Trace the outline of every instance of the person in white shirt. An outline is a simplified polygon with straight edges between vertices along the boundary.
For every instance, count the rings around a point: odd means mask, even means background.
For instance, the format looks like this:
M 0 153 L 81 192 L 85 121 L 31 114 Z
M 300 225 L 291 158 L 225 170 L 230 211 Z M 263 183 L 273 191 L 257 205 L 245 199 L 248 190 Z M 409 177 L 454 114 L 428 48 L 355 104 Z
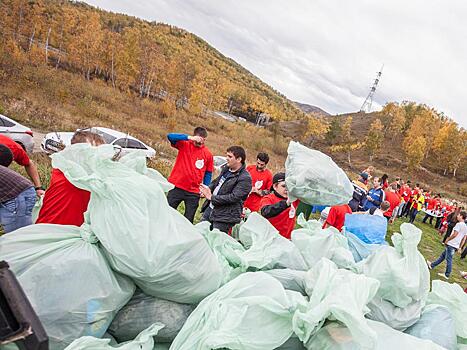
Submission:
M 452 232 L 445 242 L 445 250 L 437 260 L 433 262 L 427 261 L 429 269 L 432 269 L 438 265 L 446 259 L 447 264 L 445 273 L 438 273 L 439 277 L 440 276 L 448 280 L 451 273 L 452 267 L 452 258 L 454 254 L 461 246 L 461 244 L 465 242 L 463 238 L 467 236 L 467 225 L 464 223 L 467 217 L 467 213 L 465 211 L 461 211 L 457 216 L 457 223 L 453 229 Z

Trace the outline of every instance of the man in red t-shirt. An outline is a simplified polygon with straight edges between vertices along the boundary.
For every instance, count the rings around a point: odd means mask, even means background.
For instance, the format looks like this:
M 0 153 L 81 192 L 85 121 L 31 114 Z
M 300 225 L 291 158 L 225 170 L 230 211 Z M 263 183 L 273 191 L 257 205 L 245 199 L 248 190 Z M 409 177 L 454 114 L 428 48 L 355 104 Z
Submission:
M 344 225 L 345 219 L 345 215 L 348 214 L 352 214 L 352 210 L 348 204 L 344 204 L 342 205 L 332 206 L 330 209 L 329 213 L 325 222 L 323 225 L 323 229 L 332 226 L 336 228 L 340 231 Z
M 396 194 L 396 186 L 395 184 L 391 184 L 388 188 L 388 189 L 385 193 L 386 195 L 385 200 L 389 202 L 390 206 L 388 210 L 383 214 L 387 219 L 391 221 L 391 223 L 393 222 L 397 214 L 398 208 L 401 203 L 401 198 L 397 192 Z
M 285 238 L 290 239 L 292 230 L 294 229 L 296 220 L 296 210 L 299 200 L 290 203 L 288 199 L 288 194 L 285 182 L 285 173 L 276 173 L 273 178 L 272 192 L 262 198 L 260 203 L 261 211 L 261 215 L 267 219 L 279 232 Z
M 252 179 L 252 190 L 250 194 L 244 204 L 244 208 L 248 208 L 251 212 L 259 211 L 261 202 L 261 198 L 268 193 L 272 185 L 272 173 L 267 169 L 267 165 L 269 161 L 269 157 L 267 153 L 262 152 L 257 155 L 256 165 L 250 165 L 245 169 L 249 172 Z
M 207 130 L 202 127 L 196 127 L 192 136 L 181 134 L 172 133 L 167 135 L 172 147 L 178 149 L 178 154 L 173 168 L 168 180 L 176 187 L 169 191 L 167 197 L 169 205 L 175 209 L 184 201 L 185 207 L 185 211 L 184 215 L 190 222 L 194 221 L 195 214 L 199 204 L 200 196 L 200 185 L 203 184 L 207 186 L 211 183 L 213 168 L 214 168 L 213 157 L 210 151 L 205 145 L 205 141 L 207 137 Z
M 43 203 L 35 224 L 44 223 L 81 226 L 84 222 L 84 213 L 86 212 L 90 198 L 90 192 L 78 188 L 69 182 L 63 173 L 57 169 L 52 170 L 50 185 L 43 198 Z M 94 146 L 97 146 L 105 143 L 104 139 L 98 134 L 88 131 L 77 131 L 73 136 L 71 140 L 71 144 L 80 143 L 88 143 Z
M 40 178 L 36 166 L 21 146 L 9 137 L 0 134 L 0 144 L 2 144 L 9 148 L 13 155 L 13 161 L 23 167 L 33 183 L 37 194 L 39 196 L 43 195 L 45 191 L 41 184 Z

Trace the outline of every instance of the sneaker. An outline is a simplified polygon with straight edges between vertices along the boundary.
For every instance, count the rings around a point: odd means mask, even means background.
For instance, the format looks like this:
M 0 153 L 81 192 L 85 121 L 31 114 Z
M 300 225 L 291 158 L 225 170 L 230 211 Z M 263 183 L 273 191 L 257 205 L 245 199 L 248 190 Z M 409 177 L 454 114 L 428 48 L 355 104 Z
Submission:
M 438 276 L 442 277 L 447 280 L 449 280 L 449 276 L 447 276 L 443 273 L 438 273 Z
M 432 262 L 428 260 L 426 260 L 426 262 L 428 266 L 429 270 L 432 270 L 431 263 L 432 265 Z
M 462 277 L 462 278 L 467 279 L 467 272 L 464 271 L 460 271 L 460 273 Z

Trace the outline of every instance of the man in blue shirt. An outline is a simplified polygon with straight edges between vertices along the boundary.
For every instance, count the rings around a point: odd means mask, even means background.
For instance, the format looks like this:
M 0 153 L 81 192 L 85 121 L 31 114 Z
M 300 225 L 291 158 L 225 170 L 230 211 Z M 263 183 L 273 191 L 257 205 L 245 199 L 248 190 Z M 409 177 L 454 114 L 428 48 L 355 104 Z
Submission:
M 381 204 L 385 199 L 385 194 L 382 188 L 380 183 L 380 179 L 378 177 L 374 177 L 373 180 L 373 188 L 368 191 L 368 195 L 366 196 L 366 200 L 363 207 L 363 210 L 366 211 L 370 210 L 372 208 L 377 207 L 375 208 L 380 208 Z

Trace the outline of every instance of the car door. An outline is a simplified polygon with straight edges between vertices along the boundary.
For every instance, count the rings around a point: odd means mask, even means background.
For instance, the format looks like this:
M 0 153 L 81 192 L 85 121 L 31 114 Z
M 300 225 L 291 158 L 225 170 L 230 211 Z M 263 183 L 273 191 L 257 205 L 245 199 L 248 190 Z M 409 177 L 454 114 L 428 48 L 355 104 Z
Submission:
M 14 126 L 15 124 L 10 121 L 5 119 L 0 116 L 0 133 L 5 134 L 8 136 L 10 133 L 10 128 Z

